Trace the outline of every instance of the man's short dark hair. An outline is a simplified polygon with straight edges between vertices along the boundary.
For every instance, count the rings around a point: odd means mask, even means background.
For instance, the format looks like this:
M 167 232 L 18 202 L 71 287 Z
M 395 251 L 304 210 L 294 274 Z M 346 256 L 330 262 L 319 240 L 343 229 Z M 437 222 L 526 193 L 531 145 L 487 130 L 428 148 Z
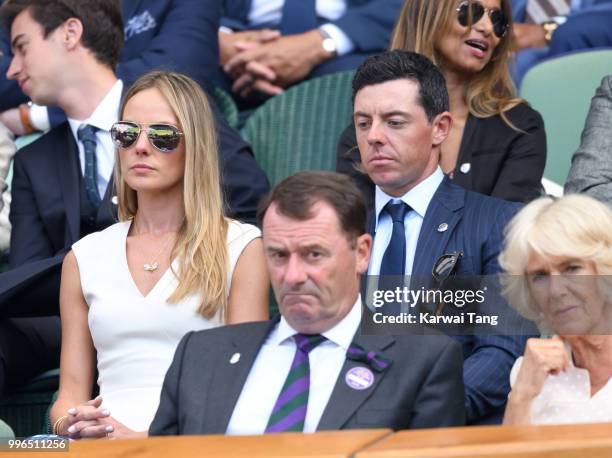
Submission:
M 275 203 L 277 212 L 287 217 L 301 221 L 304 221 L 313 217 L 312 207 L 318 202 L 324 202 L 330 205 L 335 211 L 340 222 L 341 229 L 351 243 L 358 237 L 366 232 L 366 207 L 360 191 L 348 176 L 333 172 L 311 171 L 304 171 L 287 178 L 275 186 L 266 198 L 260 203 L 257 214 L 259 224 L 262 228 L 264 216 L 271 205 Z
M 401 79 L 408 79 L 419 84 L 420 103 L 425 111 L 430 123 L 436 115 L 449 110 L 449 99 L 445 79 L 438 67 L 426 57 L 417 53 L 399 50 L 393 50 L 372 56 L 365 60 L 358 68 L 352 82 L 352 93 L 353 103 L 358 92 L 364 87 Z
M 42 26 L 45 38 L 70 18 L 78 18 L 83 25 L 82 45 L 91 51 L 99 62 L 115 69 L 124 42 L 123 25 L 120 2 L 119 0 L 6 0 L 0 9 L 0 18 L 3 24 L 9 31 L 16 17 L 27 9 L 35 21 Z

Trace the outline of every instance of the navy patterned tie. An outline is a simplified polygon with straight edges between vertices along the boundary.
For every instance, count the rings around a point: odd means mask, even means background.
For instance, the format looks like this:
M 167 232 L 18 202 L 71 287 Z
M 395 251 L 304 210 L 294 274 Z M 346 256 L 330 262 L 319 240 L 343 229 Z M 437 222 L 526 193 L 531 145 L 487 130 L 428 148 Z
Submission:
M 380 276 L 399 276 L 404 275 L 406 254 L 406 245 L 404 219 L 407 212 L 412 209 L 403 201 L 396 203 L 390 202 L 383 208 L 391 217 L 393 222 L 392 235 L 389 244 L 384 253 L 380 269 Z
M 78 129 L 77 133 L 78 139 L 83 145 L 84 149 L 85 164 L 84 179 L 85 190 L 90 203 L 96 207 L 98 207 L 101 201 L 97 184 L 97 173 L 96 150 L 97 141 L 96 140 L 96 134 L 97 128 L 87 124 L 81 124 Z
M 317 17 L 315 0 L 285 0 L 282 10 L 282 16 L 280 26 L 280 30 L 283 35 L 299 34 L 317 28 Z
M 384 291 L 392 291 L 399 287 L 403 287 L 403 277 L 405 273 L 406 244 L 404 220 L 405 216 L 411 209 L 407 204 L 402 201 L 395 203 L 390 202 L 382 209 L 392 217 L 392 236 L 383 256 L 380 269 L 378 289 Z M 397 302 L 387 302 L 382 311 L 388 315 L 398 315 L 401 311 L 401 303 Z
M 290 431 L 303 432 L 309 396 L 310 379 L 309 352 L 327 339 L 319 334 L 311 335 L 297 334 L 293 336 L 296 344 L 296 352 L 290 370 L 275 404 L 268 422 L 265 433 L 284 432 Z

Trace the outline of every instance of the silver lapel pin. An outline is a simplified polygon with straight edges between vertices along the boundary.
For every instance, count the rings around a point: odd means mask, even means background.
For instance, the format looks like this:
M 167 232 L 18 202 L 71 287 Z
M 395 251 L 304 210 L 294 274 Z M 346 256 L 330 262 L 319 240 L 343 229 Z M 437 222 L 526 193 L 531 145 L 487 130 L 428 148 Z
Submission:
M 438 226 L 437 231 L 440 232 L 445 232 L 448 228 L 448 224 L 446 223 L 442 223 Z
M 117 196 L 113 196 L 111 199 L 112 204 L 117 205 L 118 205 L 118 198 Z
M 460 165 L 460 171 L 464 174 L 468 174 L 471 169 L 471 164 L 469 163 L 464 163 Z
M 240 358 L 240 353 L 234 353 L 231 357 L 229 362 L 231 363 L 229 364 L 235 364 L 239 362 Z

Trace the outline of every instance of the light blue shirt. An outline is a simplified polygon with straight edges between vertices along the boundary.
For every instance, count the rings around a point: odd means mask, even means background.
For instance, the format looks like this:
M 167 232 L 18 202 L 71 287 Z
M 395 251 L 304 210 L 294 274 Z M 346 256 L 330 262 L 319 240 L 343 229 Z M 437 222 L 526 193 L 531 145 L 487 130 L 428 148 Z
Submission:
M 266 23 L 279 23 L 281 19 L 284 0 L 252 0 L 251 6 L 248 18 L 250 23 L 255 25 Z M 331 21 L 339 19 L 346 11 L 347 7 L 347 0 L 316 0 L 315 4 L 316 8 L 317 16 Z M 322 25 L 320 28 L 325 30 L 334 41 L 339 55 L 344 55 L 353 51 L 355 46 L 351 39 L 338 27 L 330 23 Z
M 406 251 L 405 272 L 408 276 L 412 271 L 417 244 L 423 220 L 430 202 L 442 181 L 444 177 L 442 170 L 438 167 L 435 172 L 400 198 L 396 198 L 389 195 L 376 186 L 375 191 L 375 204 L 376 218 L 375 235 L 369 269 L 369 275 L 379 275 L 383 255 L 391 239 L 393 222 L 389 214 L 382 210 L 389 201 L 397 202 L 402 201 L 411 207 L 412 211 L 407 212 L 404 219 L 406 243 Z

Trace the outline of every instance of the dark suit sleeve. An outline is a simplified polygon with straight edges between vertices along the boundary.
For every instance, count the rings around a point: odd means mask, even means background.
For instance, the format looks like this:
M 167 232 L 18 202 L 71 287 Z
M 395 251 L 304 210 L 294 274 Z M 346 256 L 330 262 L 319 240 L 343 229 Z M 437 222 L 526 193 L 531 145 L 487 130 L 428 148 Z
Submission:
M 348 7 L 344 15 L 331 23 L 338 27 L 351 39 L 357 50 L 364 52 L 369 52 L 382 51 L 388 47 L 391 32 L 393 28 L 402 4 L 402 0 L 373 0 L 361 6 Z
M 182 338 L 178 345 L 172 362 L 166 374 L 162 388 L 159 407 L 149 428 L 149 435 L 153 436 L 176 435 L 180 435 L 179 422 L 179 401 L 178 396 L 184 356 L 187 347 L 193 332 L 192 330 Z
M 491 192 L 491 196 L 511 201 L 528 202 L 540 196 L 542 187 L 541 182 L 546 162 L 546 136 L 543 121 L 539 113 L 526 105 L 515 107 L 508 114 L 509 119 L 520 129 L 525 132 L 518 134 L 509 146 L 509 150 L 495 185 Z
M 211 101 L 216 121 L 219 140 L 219 151 L 224 195 L 228 206 L 227 214 L 236 219 L 256 225 L 256 211 L 259 201 L 269 190 L 269 185 L 266 175 L 257 163 L 250 147 L 227 123 L 216 107 L 216 105 Z
M 428 428 L 435 427 L 456 426 L 465 424 L 463 372 L 463 358 L 460 346 L 457 342 L 450 340 L 440 353 L 422 386 L 415 401 L 413 414 L 409 428 Z
M 25 160 L 30 148 L 27 147 L 17 153 L 14 160 L 12 184 L 12 193 L 11 210 L 9 216 L 12 228 L 11 233 L 10 262 L 10 269 L 32 261 L 39 260 L 52 257 L 56 255 L 42 222 L 34 194 L 33 187 L 25 166 Z
M 129 86 L 140 76 L 154 69 L 160 69 L 171 70 L 186 74 L 197 80 L 204 87 L 211 89 L 210 84 L 219 64 L 218 47 L 218 29 L 221 12 L 221 5 L 219 0 L 175 0 L 156 35 L 150 42 L 147 49 L 134 58 L 120 62 L 116 70 L 117 75 Z
M 479 335 L 461 338 L 464 343 L 464 351 L 469 355 L 464 362 L 464 379 L 466 390 L 466 415 L 468 424 L 483 421 L 500 421 L 510 388 L 509 383 L 509 376 L 512 365 L 518 356 L 522 355 L 526 341 L 530 336 L 529 331 L 532 326 L 524 319 L 523 335 Z M 501 270 L 498 257 L 503 245 L 503 235 L 506 225 L 522 205 L 516 203 L 502 202 L 495 200 L 491 202 L 494 212 L 485 210 L 484 214 L 490 215 L 493 222 L 492 229 L 483 248 L 482 274 L 491 276 L 498 274 Z M 504 302 L 501 306 L 509 306 Z

